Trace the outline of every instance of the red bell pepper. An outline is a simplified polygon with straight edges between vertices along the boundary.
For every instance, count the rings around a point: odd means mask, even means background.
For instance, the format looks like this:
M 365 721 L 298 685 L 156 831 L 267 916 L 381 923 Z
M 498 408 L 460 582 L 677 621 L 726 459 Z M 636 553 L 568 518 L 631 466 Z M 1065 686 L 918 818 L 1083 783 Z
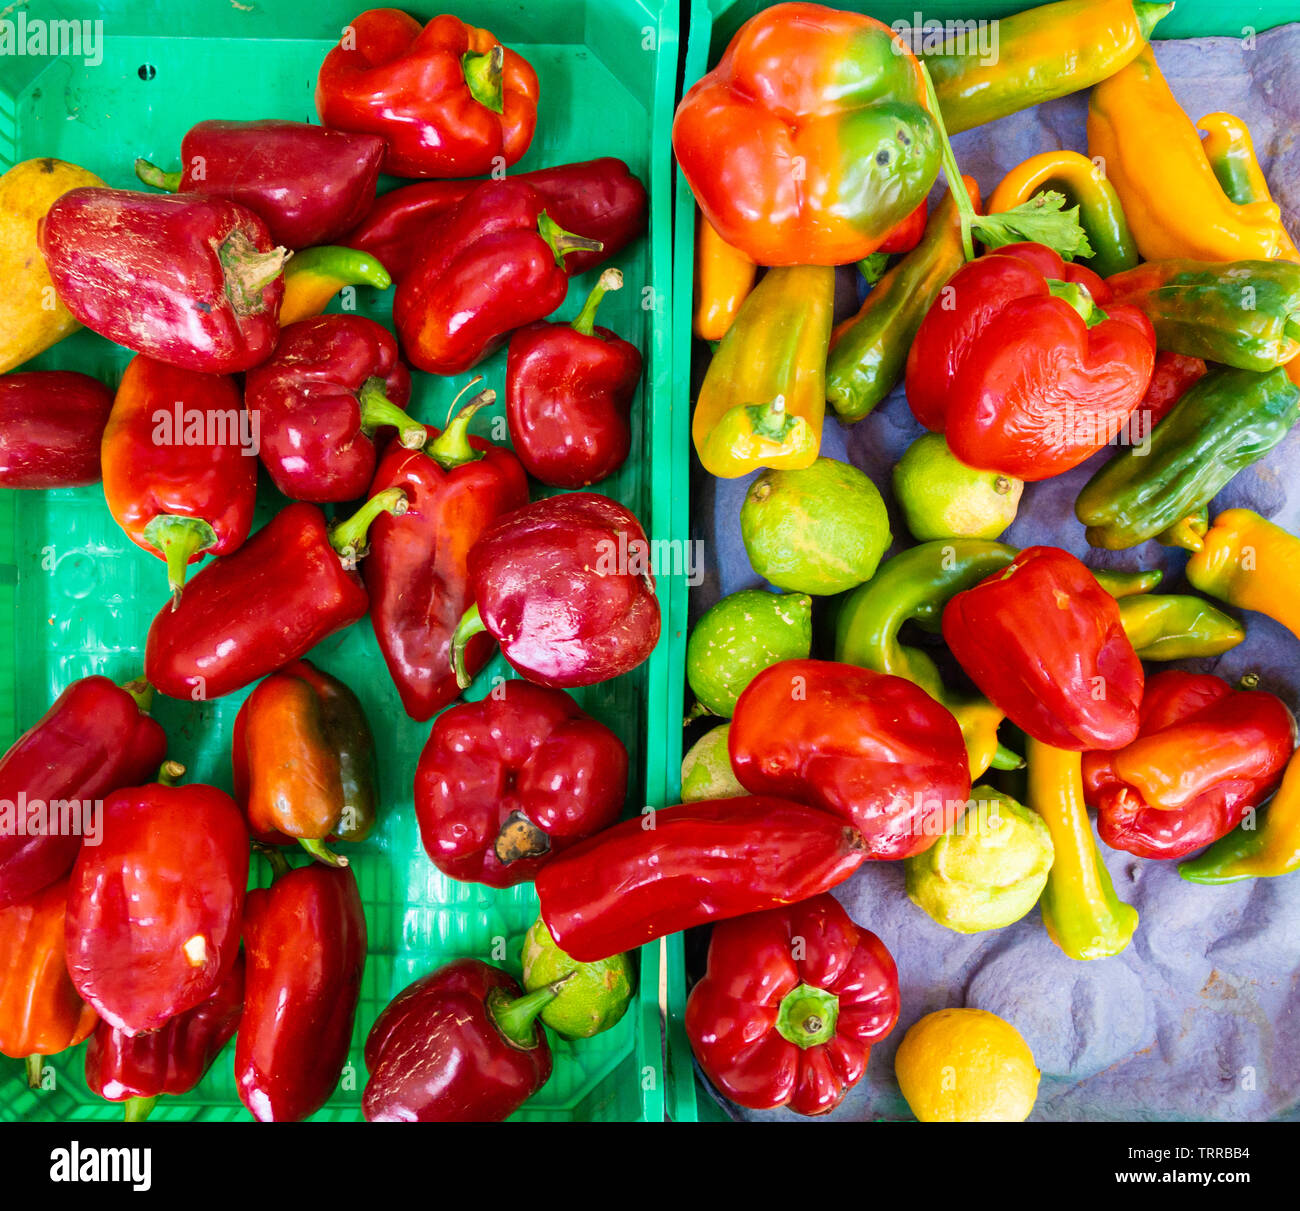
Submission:
M 113 404 L 113 392 L 101 382 L 87 375 L 68 371 L 31 371 L 0 376 L 0 487 L 18 489 L 43 489 L 80 486 L 100 482 L 100 441 Z
M 478 177 L 518 161 L 530 146 L 536 123 L 539 87 L 536 73 L 524 58 L 500 44 L 490 32 L 466 24 L 452 15 L 439 15 L 424 26 L 401 10 L 388 8 L 365 11 L 350 22 L 340 43 L 329 51 L 318 74 L 316 106 L 323 124 L 340 130 L 367 131 L 382 135 L 388 143 L 382 171 L 405 177 Z
M 146 714 L 151 691 L 140 681 L 120 688 L 103 676 L 90 676 L 72 683 L 60 695 L 43 717 L 21 736 L 0 759 L 0 804 L 14 805 L 0 811 L 0 907 L 24 901 L 68 873 L 77 857 L 86 827 L 99 828 L 101 822 L 86 818 L 96 800 L 121 787 L 137 784 L 155 772 L 165 756 L 166 738 L 161 726 Z
M 304 319 L 283 329 L 272 357 L 246 375 L 246 400 L 250 413 L 258 417 L 261 458 L 278 490 L 292 499 L 316 502 L 343 502 L 367 495 L 377 462 L 374 434 L 381 428 L 394 427 L 401 443 L 413 448 L 424 444 L 424 428 L 402 411 L 410 398 L 410 373 L 399 359 L 396 339 L 380 324 L 358 315 L 330 314 Z
M 1082 766 L 1086 802 L 1098 809 L 1098 830 L 1105 844 L 1146 858 L 1179 858 L 1228 834 L 1278 786 L 1295 745 L 1295 723 L 1283 701 L 1264 691 L 1234 689 L 1218 676 L 1166 669 L 1146 682 L 1136 739 L 1116 751 L 1085 753 Z
M 1002 247 L 960 268 L 923 320 L 908 355 L 905 392 L 915 417 L 929 430 L 943 432 L 954 455 L 968 465 L 1032 481 L 1048 478 L 1078 465 L 1114 438 L 1148 390 L 1154 364 L 1156 336 L 1149 320 L 1132 304 L 1110 304 L 1110 288 L 1085 266 L 1069 265 L 1045 245 L 1020 243 Z
M 1144 681 L 1143 668 L 1123 628 L 1118 605 L 1080 561 L 1062 549 L 1039 546 L 1022 550 L 1008 566 L 949 600 L 942 615 L 942 633 L 951 651 L 975 684 L 1013 723 L 1039 742 L 1064 750 L 1121 749 L 1136 736 Z
M 551 1052 L 544 1031 L 534 1020 L 558 992 L 561 980 L 526 994 L 506 972 L 476 959 L 464 958 L 451 962 L 405 988 L 378 1016 L 366 1040 L 365 1061 L 370 1075 L 363 1098 L 363 1113 L 368 1122 L 492 1122 L 505 1120 L 544 1085 L 552 1072 Z
M 543 499 L 504 515 L 489 527 L 469 553 L 468 570 L 474 601 L 455 631 L 451 654 L 460 687 L 471 684 L 464 651 L 472 637 L 487 630 L 498 642 L 507 661 L 524 677 L 540 685 L 569 688 L 605 681 L 629 671 L 647 659 L 659 640 L 660 618 L 648 540 L 634 514 L 608 497 L 582 492 Z
M 282 270 L 287 250 L 275 246 L 263 221 L 247 209 L 229 201 L 192 194 L 165 196 L 86 186 L 62 195 L 38 224 L 38 242 L 60 300 L 81 324 L 119 344 L 185 370 L 224 375 L 249 369 L 271 354 L 277 337 L 279 308 L 284 294 Z
M 1157 350 L 1150 384 L 1136 412 L 1143 415 L 1143 432 L 1147 433 L 1170 412 L 1185 392 L 1207 372 L 1208 367 L 1202 359 L 1165 350 Z
M 249 822 L 253 839 L 264 845 L 298 846 L 327 864 L 349 864 L 326 849 L 321 840 L 363 841 L 374 828 L 378 798 L 373 735 L 359 699 L 345 683 L 302 659 L 267 677 L 242 704 L 232 727 L 231 759 L 234 796 Z M 250 720 L 255 747 L 262 757 L 257 778 L 253 777 L 250 743 Z M 315 829 L 306 824 L 314 814 L 320 821 Z M 278 827 L 298 829 L 292 834 Z M 298 836 L 309 831 L 317 836 Z
M 313 864 L 277 876 L 270 887 L 249 892 L 245 911 L 244 936 L 247 964 L 245 1000 L 238 1027 L 235 1056 L 235 1078 L 240 1099 L 256 1120 L 264 1122 L 300 1121 L 319 1110 L 334 1092 L 347 1059 L 359 998 L 367 944 L 366 918 L 352 871 Z
M 165 562 L 173 600 L 180 597 L 189 565 L 209 555 L 227 555 L 244 543 L 251 527 L 256 497 L 257 445 L 234 379 L 180 369 L 141 355 L 131 359 L 119 386 L 102 444 L 104 491 L 110 513 L 134 543 Z
M 234 555 L 211 563 L 194 578 L 176 609 L 164 607 L 151 624 L 146 644 L 146 676 L 152 685 L 171 697 L 195 700 L 214 699 L 244 687 L 302 657 L 319 642 L 365 616 L 369 600 L 356 567 L 369 525 L 380 512 L 402 512 L 406 499 L 396 490 L 375 495 L 349 519 L 330 527 L 318 506 L 299 502 L 280 511 Z
M 331 243 L 359 222 L 374 202 L 380 167 L 387 145 L 380 135 L 345 132 L 307 123 L 269 119 L 252 121 L 207 120 L 192 127 L 181 142 L 181 170 L 169 174 L 140 158 L 135 161 L 135 171 L 144 183 L 158 188 L 227 199 L 257 214 L 267 225 L 273 242 L 294 250 Z
M 481 183 L 428 238 L 418 259 L 396 287 L 392 313 L 408 360 L 422 370 L 442 375 L 457 375 L 471 368 L 500 346 L 512 330 L 546 317 L 565 300 L 569 278 L 565 268 L 565 254 L 574 249 L 601 250 L 601 243 L 563 230 L 547 212 L 547 198 L 532 187 L 514 179 Z
M 628 791 L 628 753 L 613 731 L 584 713 L 565 692 L 511 679 L 479 702 L 457 705 L 440 715 L 420 756 L 415 779 L 414 806 L 425 851 L 440 871 L 453 878 L 504 888 L 532 878 L 556 854 L 616 821 Z
M 622 273 L 606 268 L 577 317 L 569 324 L 538 322 L 515 332 L 509 343 L 506 376 L 506 413 L 514 450 L 530 475 L 551 487 L 583 488 L 611 476 L 626 461 L 631 445 L 630 410 L 643 365 L 639 350 L 607 328 L 593 326 L 596 309 L 605 292 L 622 288 Z
M 730 1100 L 748 1108 L 767 1110 L 786 1107 L 803 1116 L 821 1115 L 835 1109 L 864 1074 L 872 1045 L 888 1035 L 897 1021 L 900 1005 L 897 968 L 889 951 L 875 934 L 856 925 L 832 896 L 823 894 L 802 902 L 718 923 L 712 931 L 705 975 L 690 992 L 684 1021 L 694 1054 L 708 1078 Z
M 855 872 L 866 855 L 865 842 L 853 827 L 827 812 L 769 796 L 741 797 L 674 805 L 616 825 L 586 839 L 549 862 L 535 878 L 542 918 L 559 948 L 583 963 L 603 959 L 692 926 L 776 907 L 826 892 Z
M 613 256 L 647 229 L 648 199 L 645 188 L 621 159 L 603 158 L 515 174 L 511 179 L 527 184 L 546 197 L 547 212 L 560 227 L 602 243 L 601 250 L 574 250 L 565 256 L 564 267 L 570 277 L 585 272 Z M 406 275 L 424 243 L 446 217 L 481 181 L 425 181 L 395 189 L 380 197 L 363 221 L 339 241 L 348 247 L 367 251 L 379 259 L 396 282 Z
M 85 1080 L 91 1091 L 109 1101 L 124 1102 L 125 1122 L 145 1121 L 159 1095 L 184 1095 L 199 1083 L 235 1032 L 244 1000 L 245 963 L 241 952 L 213 994 L 194 1007 L 168 1020 L 160 1029 L 131 1036 L 101 1021 L 91 1036 L 85 1054 Z
M 115 791 L 103 801 L 103 842 L 81 847 L 69 885 L 66 931 L 67 964 L 75 987 L 104 1021 L 130 1035 L 151 1031 L 209 998 L 227 977 L 237 956 L 249 861 L 249 838 L 237 806 L 226 793 L 205 784 L 174 785 L 184 768 L 167 761 L 155 783 Z
M 791 799 L 837 814 L 852 823 L 865 840 L 868 859 L 900 859 L 925 851 L 944 834 L 966 808 L 970 793 L 969 759 L 959 724 L 952 714 L 926 691 L 902 678 L 836 662 L 804 659 L 783 661 L 760 672 L 742 693 L 736 706 L 728 738 L 730 761 L 737 778 L 748 791 Z
M 408 716 L 422 722 L 459 697 L 460 689 L 451 666 L 451 639 L 464 612 L 473 604 L 467 570 L 468 552 L 496 518 L 527 503 L 528 487 L 523 469 L 510 451 L 467 433 L 472 415 L 495 401 L 495 392 L 487 389 L 458 410 L 441 434 L 431 429 L 424 449 L 412 451 L 391 445 L 381 460 L 371 488 L 377 492 L 397 488 L 405 494 L 409 507 L 399 516 L 380 516 L 372 527 L 371 548 L 363 567 L 375 636 Z M 491 657 L 491 638 L 485 635 L 471 639 L 465 657 L 468 673 L 476 674 Z
M 97 1013 L 82 1001 L 71 981 L 64 956 L 65 919 L 68 883 L 65 879 L 43 888 L 29 899 L 0 908 L 0 953 L 5 957 L 0 967 L 0 1053 L 17 1059 L 56 1054 L 84 1040 L 95 1028 Z M 37 1087 L 42 1066 L 39 1059 L 29 1060 L 29 1083 Z

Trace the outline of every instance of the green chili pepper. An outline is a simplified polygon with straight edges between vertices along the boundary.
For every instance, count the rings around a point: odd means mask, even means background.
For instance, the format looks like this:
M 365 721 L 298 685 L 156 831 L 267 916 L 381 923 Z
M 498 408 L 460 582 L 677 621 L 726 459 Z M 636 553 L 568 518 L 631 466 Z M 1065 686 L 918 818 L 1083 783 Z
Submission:
M 1198 597 L 1187 595 L 1141 595 L 1123 598 L 1119 603 L 1124 630 L 1142 660 L 1162 661 L 1215 656 L 1241 643 L 1246 632 L 1239 622 Z

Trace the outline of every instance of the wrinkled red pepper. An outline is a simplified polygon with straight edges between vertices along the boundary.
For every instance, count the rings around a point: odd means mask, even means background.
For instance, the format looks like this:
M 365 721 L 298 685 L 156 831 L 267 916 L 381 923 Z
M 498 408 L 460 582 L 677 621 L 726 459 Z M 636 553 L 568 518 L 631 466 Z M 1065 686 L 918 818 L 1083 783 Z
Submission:
M 104 493 L 111 515 L 136 545 L 165 561 L 172 598 L 180 597 L 189 565 L 209 555 L 227 555 L 244 543 L 251 527 L 256 499 L 257 449 L 235 379 L 183 370 L 141 355 L 131 359 L 119 386 L 102 445 Z
M 380 135 L 348 132 L 300 122 L 267 119 L 251 121 L 206 120 L 191 128 L 181 142 L 182 169 L 170 174 L 139 158 L 134 169 L 144 183 L 164 189 L 227 199 L 254 212 L 267 224 L 273 242 L 293 250 L 332 243 L 361 220 L 373 204 L 386 142 Z
M 576 492 L 538 501 L 507 514 L 492 524 L 469 552 L 468 571 L 475 604 L 468 609 L 453 637 L 452 660 L 462 689 L 471 683 L 463 652 L 472 637 L 486 630 L 497 640 L 506 659 L 523 677 L 540 685 L 569 688 L 605 681 L 629 671 L 647 659 L 659 640 L 660 618 L 648 539 L 634 515 L 619 503 L 599 494 Z
M 256 1120 L 264 1122 L 301 1121 L 317 1111 L 334 1093 L 347 1057 L 358 1004 L 367 943 L 366 918 L 352 871 L 313 864 L 277 876 L 270 888 L 250 891 L 243 921 L 247 965 L 245 999 L 236 1039 L 235 1076 L 240 1099 Z
M 1207 372 L 1208 367 L 1202 359 L 1159 349 L 1156 355 L 1150 384 L 1135 414 L 1143 414 L 1144 432 L 1148 432 L 1171 411 L 1183 394 Z
M 100 845 L 81 847 L 69 885 L 66 936 L 68 968 L 78 992 L 106 1022 L 130 1035 L 156 1030 L 170 1019 L 208 999 L 228 975 L 238 953 L 249 861 L 249 842 L 244 822 L 234 801 L 219 789 L 201 784 L 173 785 L 183 768 L 168 761 L 157 782 L 113 792 L 103 802 L 103 837 Z
M 119 687 L 106 677 L 90 676 L 72 683 L 59 696 L 44 716 L 20 737 L 0 759 L 0 800 L 15 804 L 11 819 L 0 813 L 0 907 L 24 901 L 71 870 L 83 838 L 60 813 L 59 827 L 51 832 L 46 816 L 50 803 L 73 803 L 82 809 L 120 787 L 135 785 L 152 775 L 165 757 L 167 739 L 160 725 L 147 714 L 150 692 L 142 681 Z M 76 815 L 76 822 L 84 825 L 83 814 Z
M 369 599 L 355 565 L 364 550 L 366 529 L 379 513 L 403 510 L 406 499 L 396 490 L 373 497 L 349 519 L 330 528 L 318 506 L 297 502 L 280 511 L 233 556 L 209 564 L 192 580 L 176 608 L 164 607 L 151 624 L 146 644 L 146 676 L 152 685 L 170 697 L 194 700 L 214 699 L 235 691 L 304 656 L 315 644 L 365 616 Z
M 527 184 L 545 197 L 548 214 L 561 228 L 601 242 L 601 250 L 574 250 L 565 256 L 564 269 L 572 277 L 604 262 L 646 231 L 649 200 L 644 186 L 621 159 L 603 158 L 515 174 L 511 179 Z M 378 258 L 396 282 L 405 276 L 435 228 L 481 181 L 425 181 L 399 188 L 381 196 L 362 222 L 338 242 L 367 252 Z
M 470 369 L 500 346 L 512 330 L 549 316 L 564 300 L 570 279 L 565 269 L 565 255 L 572 249 L 600 250 L 600 242 L 563 230 L 548 213 L 545 195 L 514 178 L 483 182 L 430 235 L 417 261 L 396 286 L 392 313 L 408 360 L 423 371 L 452 376 Z
M 85 186 L 62 195 L 38 224 L 38 242 L 59 298 L 82 325 L 129 349 L 185 369 L 214 375 L 245 371 L 270 356 L 275 344 L 284 289 L 282 270 L 287 250 L 275 246 L 263 221 L 249 210 L 227 200 L 192 194 L 165 196 Z
M 368 1122 L 492 1122 L 504 1120 L 545 1084 L 552 1071 L 551 1052 L 543 1029 L 534 1019 L 558 992 L 558 982 L 525 994 L 506 972 L 474 958 L 454 961 L 408 986 L 382 1011 L 372 1027 L 365 1046 L 365 1062 L 370 1075 L 363 1098 L 363 1112 Z
M 424 849 L 441 872 L 459 880 L 505 888 L 532 878 L 553 856 L 616 821 L 627 793 L 628 753 L 613 731 L 584 713 L 565 692 L 511 679 L 479 702 L 456 705 L 439 716 L 420 757 L 416 773 L 414 803 Z
M 113 392 L 96 378 L 70 371 L 31 371 L 0 375 L 0 487 L 18 489 L 43 489 L 89 485 L 101 480 L 100 444 L 113 402 Z
M 1041 743 L 1072 751 L 1123 748 L 1136 736 L 1144 681 L 1143 668 L 1123 628 L 1118 606 L 1081 561 L 1062 549 L 1040 546 L 1023 549 L 1008 566 L 949 600 L 942 617 L 943 637 L 957 660 L 979 688 L 1012 722 Z
M 1114 437 L 1143 398 L 1151 379 L 1155 354 L 1155 334 L 1149 320 L 1133 305 L 1110 304 L 1110 288 L 1086 267 L 1064 263 L 1056 253 L 1042 245 L 1023 243 L 998 248 L 959 269 L 923 321 L 909 352 L 905 392 L 914 415 L 928 430 L 943 432 L 954 455 L 968 465 L 1032 481 L 1050 478 L 1083 462 Z
M 872 1046 L 890 1033 L 898 1018 L 900 1003 L 897 968 L 889 951 L 875 934 L 856 925 L 833 897 L 823 894 L 802 902 L 718 923 L 712 931 L 705 976 L 690 991 L 684 1024 L 695 1055 L 706 1075 L 727 1098 L 745 1107 L 766 1110 L 784 1106 L 801 1115 L 821 1115 L 833 1111 L 864 1074 Z
M 186 1094 L 200 1082 L 235 1032 L 244 1000 L 245 963 L 241 952 L 214 993 L 194 1007 L 168 1020 L 160 1029 L 131 1036 L 101 1021 L 91 1036 L 85 1054 L 85 1080 L 91 1091 L 110 1101 L 125 1102 L 124 1117 L 129 1122 L 146 1120 L 158 1096 Z
M 258 417 L 261 458 L 277 488 L 291 499 L 322 503 L 350 501 L 367 495 L 377 462 L 375 432 L 386 427 L 396 428 L 400 443 L 412 448 L 424 444 L 424 428 L 403 411 L 410 397 L 410 373 L 399 359 L 396 339 L 384 327 L 360 315 L 330 314 L 305 319 L 284 328 L 272 357 L 246 375 L 246 400 L 250 413 Z
M 605 270 L 577 317 L 570 324 L 539 322 L 519 330 L 510 338 L 506 375 L 506 413 L 514 450 L 530 475 L 551 487 L 581 488 L 607 478 L 624 464 L 631 446 L 630 409 L 643 366 L 639 349 L 607 328 L 594 326 L 595 311 L 606 291 L 622 289 L 623 276 L 616 268 Z
M 676 805 L 615 825 L 585 840 L 550 861 L 536 878 L 541 916 L 558 946 L 580 962 L 597 961 L 690 927 L 802 900 L 829 890 L 852 874 L 866 857 L 865 840 L 842 819 L 821 810 L 767 796 L 740 797 Z
M 375 636 L 408 716 L 426 721 L 461 694 L 451 663 L 451 639 L 464 612 L 473 602 L 467 567 L 469 551 L 496 517 L 527 504 L 528 486 L 524 471 L 511 451 L 467 434 L 472 415 L 495 400 L 494 391 L 483 391 L 458 411 L 441 434 L 431 429 L 424 449 L 410 451 L 393 444 L 385 453 L 374 476 L 373 491 L 401 489 L 409 506 L 400 516 L 381 515 L 372 527 L 371 548 L 363 567 Z M 472 638 L 465 653 L 466 671 L 472 676 L 486 664 L 493 648 L 489 635 Z
M 1164 670 L 1146 682 L 1137 737 L 1121 750 L 1085 753 L 1082 766 L 1086 802 L 1098 809 L 1098 830 L 1105 844 L 1144 857 L 1166 859 L 1181 857 L 1226 835 L 1278 785 L 1295 745 L 1295 723 L 1282 700 L 1264 691 L 1235 689 L 1217 675 Z
M 959 724 L 946 708 L 909 680 L 854 666 L 821 660 L 787 660 L 766 668 L 749 683 L 736 705 L 728 738 L 730 761 L 737 778 L 748 791 L 800 801 L 841 816 L 859 830 L 871 859 L 901 859 L 927 850 L 964 811 L 970 794 L 969 760 Z
M 455 177 L 480 176 L 518 161 L 527 150 L 535 130 L 539 89 L 537 77 L 530 64 L 515 52 L 502 46 L 489 31 L 470 26 L 453 16 L 439 15 L 424 26 L 401 10 L 388 8 L 365 11 L 350 22 L 343 38 L 325 57 L 316 84 L 316 106 L 323 124 L 341 130 L 374 132 L 388 141 L 383 172 L 405 177 Z

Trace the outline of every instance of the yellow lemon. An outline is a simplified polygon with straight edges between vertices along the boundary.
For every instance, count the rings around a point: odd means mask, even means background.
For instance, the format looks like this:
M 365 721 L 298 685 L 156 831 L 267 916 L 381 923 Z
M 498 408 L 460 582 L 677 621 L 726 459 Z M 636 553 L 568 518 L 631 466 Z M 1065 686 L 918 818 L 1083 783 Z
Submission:
M 979 1009 L 953 1008 L 930 1013 L 915 1023 L 906 1033 L 895 1057 L 895 1072 L 905 1099 L 919 1122 L 1016 1122 L 1026 1120 L 1035 1102 L 1040 1076 L 1030 1049 L 1014 1026 L 996 1015 Z

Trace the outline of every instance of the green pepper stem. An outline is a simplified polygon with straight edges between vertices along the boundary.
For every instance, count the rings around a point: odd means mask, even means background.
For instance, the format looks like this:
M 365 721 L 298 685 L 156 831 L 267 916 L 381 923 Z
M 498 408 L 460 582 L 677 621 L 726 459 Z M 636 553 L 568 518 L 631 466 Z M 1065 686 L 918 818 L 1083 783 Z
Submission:
M 307 838 L 298 838 L 299 846 L 315 860 L 329 867 L 342 868 L 349 866 L 349 859 L 333 852 L 326 846 L 323 839 Z
M 179 780 L 186 772 L 186 767 L 180 762 L 169 758 L 163 762 L 159 769 L 155 780 L 159 785 L 171 787 L 177 785 Z
M 272 881 L 282 877 L 290 872 L 292 868 L 285 855 L 278 847 L 254 840 L 252 847 L 255 852 L 259 853 L 265 858 L 272 868 Z
M 225 276 L 225 294 L 239 315 L 258 314 L 267 308 L 262 292 L 282 273 L 292 253 L 280 246 L 265 252 L 258 249 L 242 230 L 235 229 L 219 247 L 218 254 Z
M 537 225 L 539 234 L 552 250 L 557 264 L 563 268 L 565 255 L 575 251 L 602 251 L 604 246 L 601 241 L 585 237 L 566 231 L 553 221 L 546 212 L 542 211 L 539 216 Z
M 451 647 L 451 660 L 458 687 L 463 690 L 468 688 L 472 682 L 472 675 L 468 669 L 466 661 L 466 651 L 469 641 L 476 635 L 486 632 L 487 628 L 481 617 L 478 605 L 474 604 L 465 612 L 453 633 Z
M 25 1068 L 28 1087 L 32 1089 L 37 1089 L 41 1087 L 44 1064 L 44 1057 L 38 1054 L 30 1054 L 25 1059 Z
M 775 399 L 763 404 L 747 405 L 746 410 L 753 433 L 757 436 L 776 442 L 784 441 L 791 431 L 798 423 L 798 419 L 786 412 L 784 396 L 778 395 Z
M 145 184 L 172 193 L 179 192 L 184 177 L 182 171 L 166 172 L 143 158 L 137 158 L 134 163 L 135 174 Z
M 124 1101 L 124 1122 L 131 1123 L 143 1122 L 147 1120 L 157 1101 L 157 1097 L 130 1097 Z
M 1103 309 L 1097 306 L 1089 291 L 1081 283 L 1048 279 L 1048 286 L 1050 295 L 1063 301 L 1083 319 L 1087 327 L 1091 328 L 1109 318 Z
M 778 1009 L 776 1028 L 779 1034 L 802 1050 L 824 1044 L 835 1036 L 839 1005 L 839 997 L 825 989 L 807 984 L 800 984 L 784 996 Z
M 399 488 L 394 487 L 381 491 L 363 503 L 352 516 L 334 525 L 329 532 L 329 541 L 337 553 L 345 559 L 355 559 L 360 557 L 366 549 L 366 538 L 370 526 L 382 512 L 399 517 L 408 508 L 406 494 Z
M 400 407 L 389 400 L 384 393 L 384 380 L 373 375 L 364 382 L 357 395 L 360 411 L 361 428 L 363 433 L 370 437 L 378 427 L 389 426 L 397 429 L 400 444 L 406 449 L 420 449 L 427 439 L 427 432 L 424 426 L 412 418 Z
M 502 114 L 504 109 L 503 69 L 504 50 L 498 43 L 488 52 L 468 52 L 461 56 L 461 64 L 467 86 L 474 99 L 495 113 Z
M 946 180 L 958 214 L 963 251 L 966 262 L 975 259 L 972 229 L 977 216 L 966 190 L 950 139 L 941 115 L 940 107 L 930 74 L 924 60 L 917 61 L 924 82 L 927 105 L 940 138 L 941 161 Z
M 218 541 L 216 533 L 211 524 L 201 518 L 167 514 L 159 514 L 152 519 L 145 528 L 142 536 L 148 544 L 161 554 L 166 564 L 173 611 L 178 606 L 186 579 L 188 566 L 193 556 L 213 547 Z
M 535 1046 L 534 1024 L 538 1015 L 557 996 L 563 985 L 569 981 L 575 973 L 571 972 L 559 979 L 513 1000 L 506 1000 L 503 990 L 493 989 L 499 996 L 489 995 L 486 1005 L 489 1017 L 500 1034 L 513 1046 L 526 1049 Z
M 872 286 L 879 282 L 886 272 L 890 257 L 889 253 L 876 251 L 859 261 L 857 267 L 866 284 Z
M 570 326 L 578 333 L 589 336 L 593 335 L 594 323 L 597 308 L 607 292 L 620 290 L 624 283 L 623 274 L 616 268 L 611 267 L 604 270 L 589 294 L 581 310 Z
M 496 392 L 490 388 L 482 391 L 452 414 L 439 436 L 425 445 L 425 453 L 447 471 L 485 457 L 485 452 L 474 447 L 469 440 L 469 425 L 475 414 L 483 408 L 492 406 L 496 399 Z M 481 380 L 480 376 L 473 380 L 453 399 L 452 408 L 456 408 L 456 403 L 467 390 Z
M 142 676 L 123 684 L 119 687 L 133 698 L 141 712 L 147 714 L 151 708 L 154 691 L 152 685 Z

